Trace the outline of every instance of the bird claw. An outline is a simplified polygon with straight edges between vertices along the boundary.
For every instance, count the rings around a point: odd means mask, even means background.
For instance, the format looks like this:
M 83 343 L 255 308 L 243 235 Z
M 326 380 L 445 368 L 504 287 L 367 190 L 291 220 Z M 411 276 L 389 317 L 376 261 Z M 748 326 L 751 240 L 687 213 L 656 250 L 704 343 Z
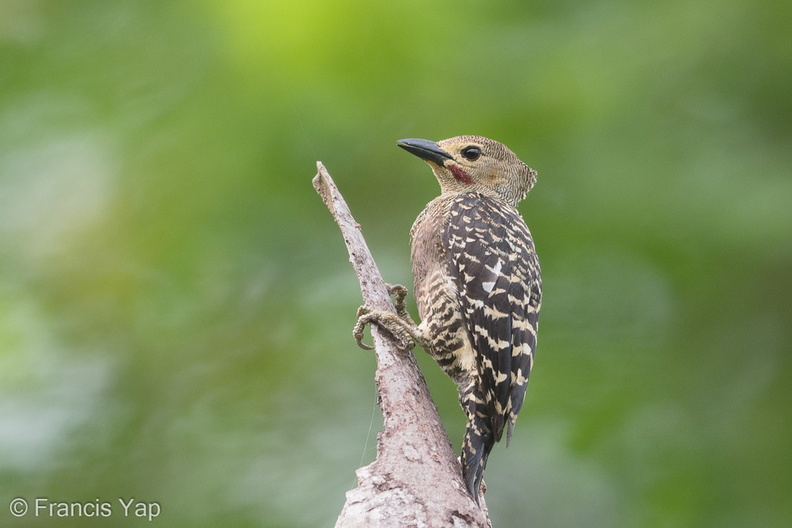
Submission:
M 410 324 L 414 325 L 410 319 L 406 320 L 399 315 L 388 312 L 377 310 L 372 310 L 365 305 L 361 305 L 357 311 L 357 321 L 353 329 L 353 336 L 359 347 L 368 350 L 375 348 L 363 342 L 364 332 L 366 325 L 373 323 L 378 324 L 390 333 L 398 343 L 398 347 L 403 350 L 411 350 L 415 345 L 415 341 L 410 334 L 410 329 L 406 326 Z M 399 286 L 404 292 L 406 295 L 406 290 L 401 286 Z
M 394 285 L 386 284 L 389 295 L 394 296 L 394 305 L 398 316 L 403 319 L 409 319 L 409 315 L 406 308 L 406 304 L 405 300 L 408 293 L 407 288 L 399 284 Z
M 375 348 L 374 346 L 370 345 L 367 344 L 362 341 L 362 336 L 354 338 L 356 339 L 357 346 L 358 345 L 361 349 L 368 350 L 374 350 Z
M 371 322 L 370 314 L 370 310 L 367 306 L 363 305 L 357 309 L 357 321 L 353 329 L 353 336 L 358 346 L 365 350 L 372 350 L 376 347 L 366 344 L 363 342 L 365 326 Z
M 423 347 L 427 344 L 415 323 L 411 318 L 407 310 L 405 301 L 408 291 L 404 286 L 397 284 L 386 284 L 388 294 L 394 297 L 395 314 L 391 312 L 371 309 L 365 305 L 360 306 L 357 311 L 357 321 L 353 329 L 353 336 L 359 347 L 368 350 L 375 348 L 363 342 L 364 332 L 366 325 L 376 323 L 389 332 L 398 343 L 398 347 L 403 350 L 412 350 L 417 343 Z

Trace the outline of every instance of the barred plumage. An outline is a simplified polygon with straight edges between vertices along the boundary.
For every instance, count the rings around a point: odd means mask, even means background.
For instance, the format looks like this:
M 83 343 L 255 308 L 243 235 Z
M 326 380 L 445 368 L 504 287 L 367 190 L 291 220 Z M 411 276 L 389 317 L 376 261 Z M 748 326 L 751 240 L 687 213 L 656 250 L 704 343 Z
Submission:
M 360 343 L 363 325 L 374 320 L 402 336 L 406 333 L 424 347 L 458 386 L 460 402 L 468 418 L 462 451 L 463 478 L 470 493 L 477 501 L 483 473 L 491 448 L 501 439 L 505 428 L 507 444 L 522 406 L 535 351 L 541 295 L 540 269 L 531 235 L 516 207 L 535 183 L 536 173 L 499 142 L 476 136 L 460 136 L 436 143 L 418 139 L 400 140 L 398 145 L 428 162 L 441 186 L 441 195 L 430 202 L 416 220 L 411 231 L 413 269 L 416 301 L 421 319 L 420 326 L 388 314 L 364 312 L 354 332 Z
M 451 215 L 444 243 L 449 251 L 449 272 L 454 277 L 459 293 L 461 311 L 475 351 L 478 370 L 478 384 L 467 404 L 470 422 L 466 433 L 463 466 L 472 493 L 477 490 L 488 454 L 494 443 L 500 440 L 507 423 L 507 443 L 511 436 L 514 424 L 523 402 L 534 353 L 540 296 L 539 267 L 530 233 L 515 208 L 487 196 L 471 193 L 461 195 L 452 202 Z

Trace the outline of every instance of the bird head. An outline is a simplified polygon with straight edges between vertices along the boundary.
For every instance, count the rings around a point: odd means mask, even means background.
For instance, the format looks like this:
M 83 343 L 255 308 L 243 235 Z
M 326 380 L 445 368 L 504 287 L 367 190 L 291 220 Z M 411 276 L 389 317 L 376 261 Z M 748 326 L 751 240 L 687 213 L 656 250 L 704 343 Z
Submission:
M 496 141 L 478 136 L 467 135 L 450 138 L 437 142 L 421 139 L 404 139 L 397 142 L 398 146 L 426 161 L 432 169 L 441 187 L 442 193 L 478 192 L 499 198 L 514 206 L 523 199 L 536 182 L 536 172 L 523 162 L 506 146 Z

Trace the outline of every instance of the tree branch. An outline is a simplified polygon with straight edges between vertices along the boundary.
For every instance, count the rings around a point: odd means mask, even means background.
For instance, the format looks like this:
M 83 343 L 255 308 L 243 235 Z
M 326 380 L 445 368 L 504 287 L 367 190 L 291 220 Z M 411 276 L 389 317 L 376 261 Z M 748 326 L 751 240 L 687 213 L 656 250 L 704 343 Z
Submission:
M 376 461 L 357 470 L 358 487 L 346 493 L 346 501 L 335 528 L 372 527 L 449 527 L 492 528 L 482 496 L 480 509 L 467 492 L 462 479 L 460 466 L 414 357 L 412 353 L 399 350 L 397 344 L 388 333 L 373 324 L 372 331 L 378 367 L 375 376 L 384 423 L 384 431 L 378 435 Z M 322 162 L 317 162 L 318 173 L 312 183 L 333 216 L 341 231 L 360 285 L 364 303 L 374 309 L 395 312 L 384 282 L 363 238 L 361 230 Z

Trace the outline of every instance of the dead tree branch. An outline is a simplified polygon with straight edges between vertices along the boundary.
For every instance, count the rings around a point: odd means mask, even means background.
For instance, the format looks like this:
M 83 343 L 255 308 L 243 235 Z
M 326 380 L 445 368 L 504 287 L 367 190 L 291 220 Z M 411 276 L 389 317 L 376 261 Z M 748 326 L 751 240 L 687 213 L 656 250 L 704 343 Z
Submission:
M 336 524 L 336 528 L 379 527 L 457 527 L 480 528 L 491 527 L 485 503 L 479 508 L 468 494 L 462 480 L 460 466 L 414 357 L 412 353 L 399 350 L 397 343 L 387 332 L 374 325 L 372 331 L 378 365 L 375 376 L 384 423 L 384 431 L 378 435 L 376 461 L 357 470 L 358 487 L 347 492 L 345 504 Z M 322 162 L 317 162 L 318 173 L 313 184 L 340 228 L 359 281 L 364 302 L 373 309 L 395 311 L 384 282 L 363 238 L 361 230 Z

